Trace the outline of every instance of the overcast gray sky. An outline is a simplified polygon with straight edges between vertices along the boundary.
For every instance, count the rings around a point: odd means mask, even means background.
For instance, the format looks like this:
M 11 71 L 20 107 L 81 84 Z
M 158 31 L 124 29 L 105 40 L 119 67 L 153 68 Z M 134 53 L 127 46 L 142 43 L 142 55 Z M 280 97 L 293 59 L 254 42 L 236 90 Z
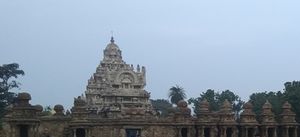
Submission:
M 95 72 L 97 66 L 102 58 L 103 50 L 108 43 L 113 29 L 116 42 L 122 51 L 124 60 L 130 64 L 138 64 L 146 66 L 147 72 L 147 90 L 151 92 L 152 98 L 167 98 L 168 89 L 176 84 L 184 87 L 187 92 L 188 97 L 195 97 L 210 88 L 219 91 L 230 89 L 246 100 L 251 93 L 261 91 L 275 91 L 282 90 L 285 81 L 300 80 L 300 64 L 299 60 L 300 44 L 300 0 L 162 0 L 153 0 L 149 1 L 135 0 L 111 0 L 107 1 L 95 0 L 1 0 L 0 5 L 0 44 L 1 50 L 0 63 L 5 64 L 14 62 L 19 63 L 21 68 L 25 71 L 26 75 L 20 79 L 22 91 L 30 92 L 33 99 L 31 104 L 53 105 L 62 104 L 68 107 L 72 105 L 74 97 L 84 93 L 88 78 Z

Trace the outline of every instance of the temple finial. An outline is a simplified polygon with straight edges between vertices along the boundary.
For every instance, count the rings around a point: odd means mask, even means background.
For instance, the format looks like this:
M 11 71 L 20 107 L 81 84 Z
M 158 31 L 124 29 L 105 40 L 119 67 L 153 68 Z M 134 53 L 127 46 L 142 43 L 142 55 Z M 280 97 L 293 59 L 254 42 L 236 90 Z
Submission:
M 113 43 L 114 43 L 114 37 L 112 35 L 110 42 Z
M 114 43 L 113 31 L 111 31 L 111 38 L 110 42 L 113 43 Z

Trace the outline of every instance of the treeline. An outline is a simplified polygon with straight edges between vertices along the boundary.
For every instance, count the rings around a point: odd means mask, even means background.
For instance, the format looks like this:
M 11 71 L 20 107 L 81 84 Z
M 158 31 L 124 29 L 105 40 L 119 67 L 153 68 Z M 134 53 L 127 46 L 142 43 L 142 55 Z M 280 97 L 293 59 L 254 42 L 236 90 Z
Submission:
M 251 95 L 249 100 L 253 105 L 254 106 L 253 111 L 259 116 L 262 111 L 262 107 L 266 100 L 268 100 L 272 105 L 272 111 L 274 112 L 276 120 L 279 121 L 280 121 L 280 115 L 282 111 L 282 106 L 287 100 L 292 106 L 292 111 L 296 113 L 296 121 L 300 122 L 300 81 L 294 81 L 292 82 L 287 82 L 284 84 L 284 88 L 285 87 L 283 91 L 273 92 L 266 92 L 254 93 Z M 258 120 L 260 120 L 259 118 L 258 116 Z
M 287 100 L 292 106 L 292 111 L 296 113 L 296 120 L 300 123 L 300 81 L 295 81 L 291 82 L 286 82 L 284 85 L 284 90 L 275 92 L 269 91 L 259 92 L 251 94 L 247 102 L 251 102 L 253 106 L 253 111 L 257 116 L 257 121 L 262 121 L 260 116 L 262 112 L 262 107 L 267 100 L 271 103 L 273 112 L 277 121 L 280 121 L 280 115 L 282 111 L 282 106 Z M 202 100 L 206 99 L 210 104 L 210 111 L 219 111 L 226 98 L 233 106 L 233 111 L 238 119 L 240 114 L 243 110 L 242 106 L 246 103 L 240 97 L 233 92 L 229 90 L 219 91 L 215 91 L 212 89 L 208 89 L 207 91 L 200 93 L 199 97 L 187 99 L 187 102 L 193 106 L 194 114 L 198 113 L 200 108 L 199 104 Z M 180 99 L 186 99 L 185 89 L 177 85 L 170 88 L 169 92 L 169 96 L 170 102 L 166 99 L 151 100 L 154 108 L 160 112 L 162 116 L 167 116 L 169 111 L 165 111 L 171 108 L 172 104 L 176 104 Z
M 233 107 L 233 111 L 237 118 L 243 109 L 242 108 L 245 102 L 237 95 L 233 92 L 229 90 L 221 91 L 215 91 L 209 88 L 207 91 L 200 93 L 199 97 L 187 99 L 186 96 L 184 88 L 177 85 L 170 88 L 168 96 L 170 100 L 164 99 L 151 100 L 153 107 L 159 111 L 162 116 L 168 116 L 168 110 L 172 109 L 172 104 L 176 105 L 178 101 L 185 99 L 193 106 L 194 113 L 197 114 L 199 111 L 199 102 L 205 99 L 210 103 L 210 111 L 219 111 L 225 99 L 226 99 L 231 103 Z M 253 110 L 256 114 L 259 121 L 261 120 L 260 117 L 262 111 L 262 107 L 264 103 L 268 100 L 272 105 L 272 111 L 274 112 L 276 120 L 280 121 L 280 115 L 282 111 L 282 106 L 284 102 L 288 101 L 292 105 L 292 109 L 296 114 L 296 120 L 300 123 L 300 81 L 295 81 L 291 82 L 286 82 L 284 85 L 284 91 L 270 92 L 265 91 L 251 94 L 248 101 L 252 103 L 253 107 Z M 15 80 L 20 76 L 25 74 L 23 70 L 19 69 L 19 64 L 15 63 L 0 65 L 0 119 L 4 115 L 5 109 L 9 105 L 14 103 L 16 94 L 10 91 L 11 89 L 19 87 L 19 83 Z

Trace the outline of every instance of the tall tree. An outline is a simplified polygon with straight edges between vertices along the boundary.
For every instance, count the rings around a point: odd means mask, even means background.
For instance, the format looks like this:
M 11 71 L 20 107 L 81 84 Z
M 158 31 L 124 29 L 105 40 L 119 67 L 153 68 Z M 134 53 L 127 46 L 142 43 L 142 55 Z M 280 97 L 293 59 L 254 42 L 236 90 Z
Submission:
M 261 119 L 260 115 L 262 112 L 262 107 L 266 101 L 267 99 L 267 92 L 261 92 L 259 93 L 254 93 L 250 95 L 250 100 L 249 100 L 253 106 L 253 111 L 256 115 L 257 120 L 260 122 L 263 120 Z
M 152 100 L 151 98 L 150 102 L 151 101 L 153 108 L 159 112 L 161 117 L 166 117 L 168 115 L 168 111 L 172 108 L 172 105 L 168 100 L 164 99 L 160 99 Z
M 205 99 L 208 101 L 210 106 L 209 107 L 211 111 L 215 111 L 219 110 L 219 108 L 216 97 L 217 96 L 217 92 L 213 91 L 215 90 L 209 89 L 205 92 L 202 92 L 200 95 L 200 97 L 194 98 L 190 98 L 188 101 L 189 104 L 193 104 L 193 109 L 195 114 L 197 114 L 199 111 L 199 103 Z
M 233 92 L 229 90 L 224 90 L 226 91 L 223 91 L 219 94 L 217 96 L 218 105 L 221 106 L 222 106 L 223 102 L 227 99 L 232 105 L 232 108 L 234 112 L 236 117 L 238 117 L 240 112 L 242 111 L 242 107 L 244 103 L 244 101 L 242 101 L 240 97 Z
M 209 106 L 211 111 L 219 111 L 222 105 L 226 98 L 232 105 L 233 106 L 233 110 L 236 116 L 241 112 L 242 108 L 242 107 L 244 103 L 239 96 L 235 94 L 229 90 L 222 91 L 221 93 L 219 92 L 215 92 L 214 90 L 210 89 L 209 88 L 206 92 L 202 92 L 200 95 L 200 97 L 195 98 L 191 98 L 188 100 L 189 104 L 193 104 L 194 106 L 194 112 L 197 114 L 199 111 L 199 102 L 205 99 L 209 102 L 210 106 Z
M 186 99 L 186 97 L 185 90 L 181 87 L 177 85 L 176 86 L 172 86 L 169 90 L 169 95 L 168 95 L 172 104 L 177 104 L 177 102 L 181 100 Z
M 24 75 L 24 71 L 19 69 L 19 65 L 17 63 L 13 63 L 11 64 L 5 64 L 1 66 L 0 67 L 0 116 L 1 118 L 3 114 L 6 106 L 7 106 L 13 102 L 16 95 L 15 93 L 9 91 L 10 89 L 19 87 L 19 83 L 15 80 L 20 75 Z
M 285 96 L 289 102 L 292 106 L 293 110 L 296 114 L 296 119 L 299 123 L 300 121 L 300 106 L 299 108 L 300 104 L 300 81 L 295 81 L 291 82 L 287 82 L 284 84 L 285 88 L 285 93 L 284 91 Z
M 281 91 L 275 92 L 269 92 L 265 91 L 265 92 L 254 93 L 250 95 L 250 100 L 248 100 L 252 103 L 253 107 L 253 111 L 256 115 L 257 120 L 260 122 L 262 121 L 261 116 L 262 112 L 262 108 L 266 101 L 267 100 L 271 103 L 272 107 L 272 111 L 275 115 L 275 119 L 278 121 L 280 121 L 281 116 L 280 115 L 282 111 L 282 108 L 281 108 L 283 104 L 286 100 L 285 96 L 284 95 Z

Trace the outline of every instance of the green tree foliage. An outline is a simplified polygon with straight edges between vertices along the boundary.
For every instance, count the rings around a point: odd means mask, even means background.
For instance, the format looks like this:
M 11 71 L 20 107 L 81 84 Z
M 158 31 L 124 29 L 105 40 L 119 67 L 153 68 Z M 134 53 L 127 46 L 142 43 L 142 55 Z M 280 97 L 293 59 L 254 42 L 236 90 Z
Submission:
M 172 87 L 169 89 L 169 95 L 168 95 L 172 104 L 177 104 L 177 102 L 181 100 L 186 99 L 186 97 L 185 90 L 181 87 L 177 85 Z
M 240 97 L 231 91 L 229 90 L 224 90 L 226 91 L 222 91 L 219 95 L 218 97 L 217 95 L 218 105 L 221 106 L 226 99 L 230 102 L 231 102 L 233 109 L 234 112 L 236 117 L 238 117 L 240 112 L 242 111 L 242 107 L 244 103 L 244 101 L 242 101 Z
M 286 99 L 284 95 L 281 91 L 277 91 L 279 92 L 269 92 L 268 97 L 269 102 L 272 104 L 272 111 L 274 112 L 276 120 L 279 121 L 280 121 L 281 117 L 280 115 L 282 112 L 282 105 L 285 103 Z
M 169 111 L 172 107 L 172 105 L 168 100 L 164 99 L 160 99 L 152 100 L 151 98 L 150 102 L 151 101 L 153 108 L 159 112 L 161 117 L 166 117 L 168 114 L 168 109 Z
M 249 100 L 253 106 L 253 111 L 256 115 L 258 121 L 262 121 L 261 120 L 260 114 L 262 113 L 262 107 L 266 101 L 267 99 L 267 92 L 261 92 L 259 93 L 254 93 L 250 95 L 250 100 Z
M 190 98 L 188 101 L 189 104 L 193 104 L 194 106 L 194 112 L 197 114 L 199 111 L 199 102 L 205 99 L 210 103 L 210 110 L 213 111 L 219 111 L 222 105 L 226 98 L 232 104 L 234 113 L 238 116 L 242 109 L 242 107 L 244 103 L 239 96 L 235 94 L 231 91 L 230 90 L 226 90 L 221 92 L 215 92 L 214 90 L 210 89 L 209 88 L 206 92 L 202 92 L 200 95 L 200 97 L 194 98 Z
M 19 86 L 19 84 L 15 79 L 20 75 L 24 75 L 24 71 L 19 69 L 19 65 L 17 63 L 13 63 L 11 64 L 5 64 L 1 66 L 0 67 L 0 116 L 1 118 L 3 114 L 6 106 L 7 106 L 13 102 L 16 96 L 16 94 L 12 92 L 8 91 L 11 89 L 20 87 Z
M 218 93 L 211 89 L 209 89 L 205 92 L 202 92 L 200 95 L 200 97 L 194 98 L 190 98 L 188 101 L 189 104 L 193 104 L 194 108 L 193 106 L 194 113 L 196 113 L 196 115 L 199 111 L 199 103 L 205 99 L 209 102 L 210 106 L 209 106 L 211 111 L 215 111 L 219 110 L 219 106 L 218 103 L 217 98 L 216 98 Z
M 299 108 L 300 104 L 300 81 L 294 81 L 292 82 L 287 82 L 284 84 L 285 88 L 285 92 L 284 94 L 286 98 L 292 106 L 293 110 L 296 114 L 296 119 L 299 123 L 300 121 L 300 106 Z
M 296 114 L 296 119 L 299 123 L 300 119 L 300 93 L 300 81 L 295 81 L 291 82 L 287 82 L 283 85 L 285 86 L 284 92 L 279 91 L 277 92 L 269 92 L 253 93 L 250 97 L 250 101 L 253 105 L 254 106 L 253 111 L 256 113 L 258 121 L 261 121 L 260 116 L 260 115 L 262 112 L 262 108 L 263 104 L 266 102 L 267 98 L 272 105 L 272 111 L 274 112 L 276 120 L 279 121 L 280 121 L 280 115 L 282 111 L 282 109 L 281 108 L 285 101 L 288 101 L 292 106 L 292 112 L 293 110 Z
M 266 101 L 268 99 L 272 106 L 272 110 L 275 115 L 276 120 L 279 121 L 280 121 L 280 115 L 282 111 L 282 106 L 286 100 L 285 96 L 281 91 L 275 92 L 268 92 L 264 91 L 266 92 L 254 93 L 251 95 L 250 96 L 250 100 L 248 100 L 252 103 L 253 107 L 253 111 L 256 115 L 257 116 L 257 120 L 260 122 L 262 121 L 261 116 L 260 116 L 262 112 L 262 108 Z

